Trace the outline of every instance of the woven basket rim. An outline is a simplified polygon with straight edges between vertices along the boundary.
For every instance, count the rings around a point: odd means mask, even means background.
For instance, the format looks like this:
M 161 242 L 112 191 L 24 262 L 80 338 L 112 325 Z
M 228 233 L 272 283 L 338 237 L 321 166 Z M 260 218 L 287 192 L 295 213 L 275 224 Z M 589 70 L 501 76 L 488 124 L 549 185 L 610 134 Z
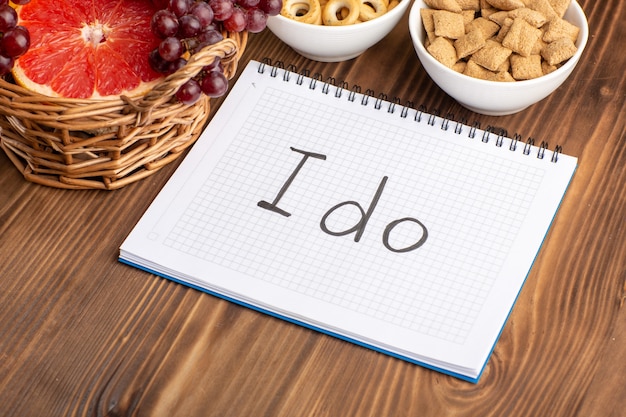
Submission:
M 219 57 L 222 61 L 224 73 L 228 79 L 233 78 L 248 40 L 248 32 L 224 32 L 224 39 L 193 54 L 184 67 L 162 79 L 143 94 L 132 97 L 124 96 L 88 99 L 53 97 L 29 90 L 11 81 L 0 79 L 0 145 L 13 163 L 28 181 L 59 188 L 84 189 L 116 189 L 146 177 L 174 160 L 198 138 L 209 117 L 210 99 L 204 95 L 195 105 L 184 105 L 173 98 L 180 87 Z

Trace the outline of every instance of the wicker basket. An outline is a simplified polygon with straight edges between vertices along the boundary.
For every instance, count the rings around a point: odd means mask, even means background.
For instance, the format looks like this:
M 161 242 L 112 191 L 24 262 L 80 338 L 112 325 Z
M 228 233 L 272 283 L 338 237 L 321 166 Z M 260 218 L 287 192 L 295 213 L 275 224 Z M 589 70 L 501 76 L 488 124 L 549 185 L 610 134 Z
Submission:
M 184 105 L 172 98 L 179 87 L 219 56 L 223 62 L 225 75 L 230 79 L 235 75 L 237 64 L 246 46 L 248 36 L 246 31 L 239 33 L 226 33 L 225 39 L 193 55 L 185 67 L 167 77 L 144 96 L 132 99 L 125 97 L 112 100 L 92 100 L 53 98 L 29 91 L 13 83 L 0 79 L 0 146 L 28 181 L 53 187 L 71 189 L 100 189 L 113 190 L 149 176 L 178 157 L 197 140 L 209 117 L 210 99 L 204 96 L 193 105 Z

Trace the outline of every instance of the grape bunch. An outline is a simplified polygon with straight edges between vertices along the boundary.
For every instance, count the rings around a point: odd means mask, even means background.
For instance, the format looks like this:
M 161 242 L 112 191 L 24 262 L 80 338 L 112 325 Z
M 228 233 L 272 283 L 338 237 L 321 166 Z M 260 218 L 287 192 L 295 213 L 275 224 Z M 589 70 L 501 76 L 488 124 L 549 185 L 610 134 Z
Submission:
M 223 39 L 222 31 L 258 33 L 265 29 L 268 16 L 278 15 L 282 7 L 282 0 L 151 0 L 158 10 L 152 17 L 151 26 L 154 33 L 162 40 L 158 47 L 150 53 L 149 60 L 152 69 L 165 74 L 171 74 L 184 66 L 190 56 L 207 46 L 217 43 Z M 228 90 L 228 81 L 223 72 L 223 66 L 217 57 L 212 64 L 204 68 L 199 75 L 191 79 L 177 90 L 176 98 L 186 104 L 193 104 L 204 94 L 210 97 L 220 97 Z
M 28 30 L 23 26 L 18 25 L 18 16 L 15 10 L 9 4 L 9 0 L 0 0 L 0 76 L 3 76 L 12 70 L 16 58 L 24 54 L 30 46 L 30 36 Z M 12 3 L 19 5 L 27 4 L 30 0 L 12 0 Z

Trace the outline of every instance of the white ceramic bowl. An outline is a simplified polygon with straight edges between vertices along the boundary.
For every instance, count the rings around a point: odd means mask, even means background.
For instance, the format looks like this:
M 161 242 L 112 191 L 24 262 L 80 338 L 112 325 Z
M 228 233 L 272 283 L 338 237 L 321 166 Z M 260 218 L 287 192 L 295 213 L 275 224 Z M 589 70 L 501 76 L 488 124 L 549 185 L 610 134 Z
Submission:
M 327 26 L 302 23 L 279 15 L 270 17 L 267 22 L 267 27 L 280 39 L 300 54 L 310 59 L 325 62 L 335 62 L 348 60 L 356 57 L 381 40 L 396 26 L 409 7 L 411 0 L 401 0 L 398 6 L 381 16 L 366 22 L 343 26 Z
M 569 22 L 579 27 L 580 31 L 576 44 L 578 50 L 575 55 L 556 71 L 535 79 L 512 82 L 504 82 L 488 81 L 470 77 L 459 73 L 438 62 L 425 48 L 424 43 L 426 35 L 423 26 L 419 10 L 427 7 L 423 0 L 414 0 L 409 17 L 409 29 L 415 50 L 424 68 L 431 78 L 439 87 L 465 107 L 477 113 L 496 116 L 516 113 L 541 100 L 548 96 L 562 84 L 571 73 L 578 62 L 587 43 L 589 31 L 588 25 L 584 12 L 575 0 L 572 1 L 564 17 Z

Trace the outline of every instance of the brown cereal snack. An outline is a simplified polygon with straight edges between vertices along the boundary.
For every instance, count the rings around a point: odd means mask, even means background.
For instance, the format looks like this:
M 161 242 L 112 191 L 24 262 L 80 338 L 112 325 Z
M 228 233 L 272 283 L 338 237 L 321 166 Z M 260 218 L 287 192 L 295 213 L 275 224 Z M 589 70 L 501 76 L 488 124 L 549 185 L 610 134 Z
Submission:
M 455 65 L 451 68 L 455 71 L 460 73 L 464 73 L 465 69 L 467 65 L 467 62 L 460 60 L 455 63 Z
M 541 56 L 537 55 L 523 56 L 515 54 L 511 56 L 511 73 L 514 79 L 519 80 L 526 80 L 540 77 L 540 76 L 544 75 L 541 65 Z
M 463 18 L 464 25 L 466 26 L 472 22 L 475 18 L 475 12 L 472 10 L 463 10 L 461 14 L 462 14 Z
M 444 65 L 458 72 L 472 77 L 486 80 L 508 82 L 533 79 L 553 72 L 576 53 L 575 42 L 579 34 L 579 28 L 563 19 L 562 15 L 572 0 L 424 0 L 429 4 L 439 4 L 444 7 L 437 9 L 421 9 L 420 13 L 427 36 L 424 43 L 426 48 L 432 56 Z
M 577 49 L 575 45 L 570 38 L 561 38 L 557 40 L 550 43 L 543 48 L 541 52 L 541 56 L 546 60 L 549 65 L 557 65 L 562 63 L 572 57 L 576 53 Z
M 514 19 L 508 18 L 507 17 L 501 26 L 497 36 L 493 39 L 502 44 L 502 40 L 505 38 L 509 31 L 512 25 Z
M 493 40 L 487 40 L 485 46 L 472 55 L 472 60 L 486 69 L 493 71 L 497 71 L 512 54 L 512 50 Z
M 456 0 L 460 7 L 464 10 L 468 10 L 479 11 L 480 9 L 480 0 Z
M 492 81 L 507 82 L 514 82 L 516 81 L 511 74 L 507 71 L 500 71 L 495 73 L 491 79 Z
M 499 11 L 489 15 L 488 19 L 494 22 L 500 26 L 502 26 L 506 19 L 509 18 L 509 11 Z
M 571 0 L 550 0 L 550 3 L 552 7 L 557 14 L 558 16 L 562 18 L 569 7 Z
M 465 31 L 469 32 L 475 29 L 480 29 L 483 34 L 485 39 L 491 38 L 493 36 L 500 30 L 500 26 L 497 23 L 490 20 L 482 17 L 478 17 L 470 23 L 465 26 Z
M 457 13 L 460 13 L 462 10 L 456 0 L 423 0 L 430 8 L 438 10 L 445 10 Z
M 452 43 L 447 39 L 443 37 L 437 37 L 427 48 L 428 52 L 436 59 L 444 65 L 450 68 L 454 66 L 457 61 L 456 51 Z
M 495 8 L 501 10 L 511 10 L 519 8 L 525 7 L 524 3 L 520 0 L 487 0 L 488 3 Z
M 480 0 L 480 8 L 481 16 L 484 17 L 488 17 L 492 14 L 498 11 L 497 9 L 487 2 L 487 0 Z
M 541 65 L 543 74 L 546 75 L 558 69 L 558 66 L 549 64 L 544 60 L 542 60 Z
M 542 35 L 542 31 L 534 27 L 522 18 L 515 18 L 508 32 L 502 41 L 502 46 L 506 47 L 519 54 L 526 57 L 530 55 L 533 47 L 537 41 Z
M 473 54 L 485 46 L 486 43 L 484 34 L 480 28 L 475 28 L 454 42 L 454 46 L 456 50 L 457 56 L 458 59 L 462 59 L 468 56 Z
M 428 8 L 420 8 L 420 12 L 423 24 L 425 30 L 429 41 L 432 42 L 436 38 L 434 24 L 433 17 L 432 17 L 436 10 Z
M 467 63 L 464 73 L 464 75 L 485 80 L 491 80 L 493 76 L 493 73 L 482 66 L 476 63 L 472 57 Z
M 508 13 L 510 17 L 514 19 L 518 17 L 522 18 L 534 27 L 539 28 L 543 26 L 548 20 L 541 12 L 528 8 L 521 8 L 519 9 L 513 10 Z
M 440 37 L 444 37 L 450 39 L 457 39 L 465 34 L 465 26 L 462 14 L 443 10 L 437 10 L 433 15 L 433 19 L 435 30 L 435 34 Z
M 547 18 L 545 19 L 551 20 L 556 17 L 559 17 L 552 6 L 549 0 L 524 0 L 526 7 L 539 12 L 543 14 Z
M 545 33 L 543 35 L 543 40 L 548 43 L 564 37 L 571 39 L 574 43 L 577 40 L 580 29 L 576 26 L 572 24 L 561 18 L 555 18 L 548 23 L 546 29 Z

